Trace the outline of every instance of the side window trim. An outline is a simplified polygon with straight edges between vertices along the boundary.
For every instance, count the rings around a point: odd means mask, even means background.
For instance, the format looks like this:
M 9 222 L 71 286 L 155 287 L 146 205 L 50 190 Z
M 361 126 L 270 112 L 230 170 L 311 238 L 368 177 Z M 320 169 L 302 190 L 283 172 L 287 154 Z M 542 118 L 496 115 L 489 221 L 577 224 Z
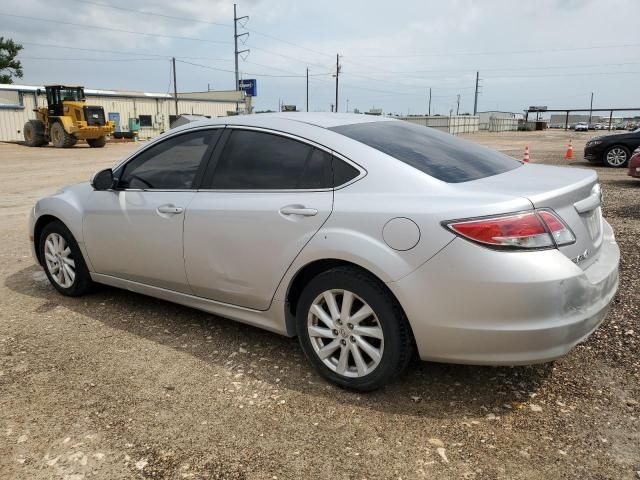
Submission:
M 257 127 L 236 125 L 227 125 L 223 133 L 218 140 L 216 147 L 209 161 L 209 165 L 203 177 L 203 180 L 198 191 L 209 192 L 259 192 L 270 193 L 293 192 L 319 192 L 332 191 L 344 188 L 358 181 L 366 176 L 367 172 L 365 168 L 330 148 L 324 146 L 306 138 L 280 131 L 261 127 Z M 338 159 L 345 162 L 354 168 L 359 171 L 359 175 L 347 182 L 338 186 L 323 188 L 301 189 L 218 189 L 206 187 L 212 184 L 214 172 L 222 153 L 233 130 L 248 131 L 255 131 L 279 136 L 300 142 L 308 146 L 322 151 L 329 154 Z M 313 150 L 309 153 L 312 154 Z
M 219 146 L 224 135 L 225 125 L 218 125 L 191 129 L 187 129 L 165 137 L 160 140 L 152 142 L 141 150 L 136 152 L 119 164 L 114 169 L 114 179 L 119 185 L 120 177 L 128 164 L 147 152 L 147 151 L 173 139 L 180 136 L 195 133 L 201 131 L 212 131 L 221 130 L 214 144 L 208 148 L 200 164 L 191 188 L 187 189 L 152 189 L 130 188 L 122 188 L 118 187 L 114 190 L 121 191 L 165 192 L 168 191 L 197 191 L 202 183 L 204 173 L 217 147 Z

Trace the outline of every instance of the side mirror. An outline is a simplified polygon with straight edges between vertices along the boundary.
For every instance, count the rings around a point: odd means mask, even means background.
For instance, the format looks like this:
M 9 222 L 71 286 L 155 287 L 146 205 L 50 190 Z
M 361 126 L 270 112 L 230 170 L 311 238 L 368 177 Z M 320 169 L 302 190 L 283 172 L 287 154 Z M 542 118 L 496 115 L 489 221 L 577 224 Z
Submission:
M 107 168 L 96 173 L 91 180 L 91 184 L 94 189 L 100 191 L 112 189 L 114 186 L 114 181 L 113 172 L 111 168 Z

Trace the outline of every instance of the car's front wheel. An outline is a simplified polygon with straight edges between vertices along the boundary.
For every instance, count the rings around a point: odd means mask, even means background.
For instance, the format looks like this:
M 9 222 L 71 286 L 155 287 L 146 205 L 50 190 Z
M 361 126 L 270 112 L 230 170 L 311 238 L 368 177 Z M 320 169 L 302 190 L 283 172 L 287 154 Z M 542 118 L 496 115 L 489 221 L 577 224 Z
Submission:
M 406 367 L 413 354 L 413 339 L 409 325 L 401 308 L 382 283 L 367 273 L 351 267 L 337 267 L 316 276 L 306 287 L 299 300 L 297 310 L 297 324 L 299 339 L 304 352 L 307 357 L 323 377 L 343 387 L 363 391 L 380 388 L 402 372 Z
M 606 166 L 613 167 L 624 167 L 627 163 L 630 156 L 629 150 L 625 147 L 617 145 L 618 146 L 613 146 L 607 149 L 604 154 L 604 162 Z
M 78 245 L 72 234 L 64 224 L 58 221 L 53 221 L 45 226 L 39 238 L 39 253 L 47 276 L 51 284 L 61 293 L 68 296 L 79 296 L 89 292 L 93 285 L 89 272 Z

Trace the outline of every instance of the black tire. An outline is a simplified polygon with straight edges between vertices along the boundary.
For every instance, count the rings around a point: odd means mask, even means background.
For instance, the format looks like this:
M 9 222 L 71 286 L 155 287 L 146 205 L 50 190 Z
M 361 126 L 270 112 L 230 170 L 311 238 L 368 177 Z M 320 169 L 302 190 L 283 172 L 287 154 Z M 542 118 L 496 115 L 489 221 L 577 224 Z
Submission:
M 86 140 L 88 144 L 91 148 L 101 148 L 105 146 L 106 144 L 106 136 L 102 136 L 95 139 L 88 139 Z
M 51 125 L 51 129 L 50 133 L 51 141 L 56 148 L 69 148 L 74 146 L 77 141 L 76 137 L 66 132 L 62 124 L 58 122 L 56 122 Z
M 48 143 L 45 134 L 45 127 L 43 123 L 39 120 L 30 120 L 25 123 L 23 130 L 23 134 L 25 139 L 25 145 L 32 147 L 39 147 L 44 145 Z
M 53 221 L 45 226 L 42 231 L 38 240 L 39 256 L 46 274 L 50 282 L 62 295 L 75 297 L 83 295 L 89 292 L 93 288 L 94 284 L 91 279 L 90 274 L 76 240 L 66 226 L 61 221 Z M 48 262 L 45 250 L 47 239 L 53 239 L 52 234 L 62 237 L 65 241 L 70 250 L 70 254 L 65 258 L 70 258 L 74 263 L 75 277 L 70 285 L 66 286 L 61 285 L 52 272 L 51 263 Z M 58 264 L 64 263 L 58 258 Z
M 341 387 L 359 391 L 369 391 L 381 388 L 404 371 L 414 354 L 414 339 L 408 322 L 399 304 L 383 284 L 373 276 L 356 268 L 344 266 L 331 269 L 316 276 L 307 284 L 298 301 L 296 318 L 299 340 L 305 355 L 323 377 Z M 350 377 L 339 374 L 326 365 L 316 352 L 309 334 L 307 323 L 314 300 L 325 291 L 342 289 L 350 291 L 369 305 L 373 311 L 383 332 L 384 344 L 380 361 L 371 372 L 359 377 Z M 349 354 L 349 362 L 354 363 L 353 355 Z M 345 341 L 350 340 L 340 340 L 340 335 L 336 335 L 336 340 Z
M 609 167 L 616 168 L 621 168 L 626 167 L 630 158 L 630 150 L 626 147 L 622 145 L 613 145 L 605 150 L 603 154 L 603 161 L 604 165 Z M 624 161 L 620 162 L 620 155 L 616 155 L 611 158 L 610 155 L 617 151 L 621 153 L 624 157 Z

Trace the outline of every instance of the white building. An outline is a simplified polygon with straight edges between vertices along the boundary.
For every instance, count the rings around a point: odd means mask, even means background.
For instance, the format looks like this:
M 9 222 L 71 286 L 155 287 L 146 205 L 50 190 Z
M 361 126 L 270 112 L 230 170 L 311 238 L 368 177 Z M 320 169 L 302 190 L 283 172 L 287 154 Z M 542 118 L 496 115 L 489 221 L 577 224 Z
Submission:
M 175 119 L 175 100 L 171 94 L 113 90 L 85 89 L 87 104 L 103 106 L 106 119 L 116 121 L 116 131 L 129 132 L 129 119 L 138 119 L 140 124 L 139 137 L 144 139 L 156 136 L 169 129 L 171 121 Z M 34 109 L 46 106 L 46 98 L 43 86 L 10 85 L 0 85 L 0 141 L 23 141 L 23 127 L 27 120 L 36 118 Z M 212 117 L 224 116 L 235 113 L 237 102 L 243 110 L 245 103 L 244 93 L 236 91 L 207 91 L 203 92 L 178 93 L 178 114 L 194 114 Z
M 479 130 L 484 131 L 498 132 L 503 131 L 516 131 L 518 128 L 518 121 L 522 119 L 523 115 L 519 113 L 496 111 L 486 111 L 482 112 L 478 112 L 479 120 Z

